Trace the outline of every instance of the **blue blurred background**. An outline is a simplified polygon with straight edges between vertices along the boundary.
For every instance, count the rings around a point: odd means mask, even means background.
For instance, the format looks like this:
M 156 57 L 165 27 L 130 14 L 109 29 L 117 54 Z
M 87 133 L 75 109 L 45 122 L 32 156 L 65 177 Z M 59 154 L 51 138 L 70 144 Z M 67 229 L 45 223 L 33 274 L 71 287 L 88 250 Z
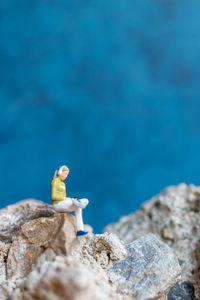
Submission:
M 28 197 L 33 197 L 50 203 L 50 184 L 55 169 L 62 164 L 68 165 L 71 171 L 66 183 L 68 196 L 88 197 L 90 204 L 84 212 L 85 222 L 91 224 L 99 233 L 104 225 L 117 220 L 120 216 L 134 211 L 146 200 L 166 186 L 183 182 L 199 184 L 200 178 L 200 45 L 200 0 L 187 1 L 159 0 L 152 1 L 130 0 L 93 1 L 87 0 L 66 1 L 62 0 L 48 0 L 23 1 L 1 0 L 0 6 L 0 170 L 1 207 Z

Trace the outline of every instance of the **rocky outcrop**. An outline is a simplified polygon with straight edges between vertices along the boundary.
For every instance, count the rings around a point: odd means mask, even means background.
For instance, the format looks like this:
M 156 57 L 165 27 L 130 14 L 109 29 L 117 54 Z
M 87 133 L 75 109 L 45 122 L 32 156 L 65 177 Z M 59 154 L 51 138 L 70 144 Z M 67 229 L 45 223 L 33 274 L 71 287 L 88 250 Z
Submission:
M 29 221 L 22 225 L 21 229 L 13 239 L 12 244 L 10 248 L 8 253 L 6 271 L 7 269 L 7 279 L 11 278 L 12 276 L 23 277 L 27 275 L 30 271 L 32 266 L 38 257 L 44 250 L 50 246 L 50 244 L 55 238 L 61 228 L 63 224 L 63 219 L 61 214 L 56 216 L 47 218 L 48 217 L 43 217 L 33 220 Z
M 46 204 L 41 201 L 34 200 L 32 199 L 28 199 L 6 207 L 6 208 L 0 210 L 0 239 L 1 241 L 10 242 L 20 229 L 23 224 L 30 220 L 36 219 L 42 217 L 47 217 L 54 216 L 57 214 L 50 205 Z
M 111 232 L 118 235 L 120 239 L 124 240 L 127 244 L 148 233 L 153 233 L 170 247 L 178 257 L 182 272 L 182 284 L 178 285 L 174 291 L 178 291 L 183 294 L 191 294 L 191 289 L 195 287 L 195 294 L 198 299 L 200 298 L 200 293 L 199 289 L 200 283 L 200 214 L 200 188 L 196 187 L 193 185 L 179 184 L 181 185 L 169 187 L 154 197 L 149 201 L 143 204 L 140 210 L 127 216 L 123 216 L 117 223 L 108 225 L 105 229 L 106 232 Z M 169 299 L 182 299 L 180 298 L 172 298 L 173 293 L 171 291 Z M 183 283 L 185 282 L 190 282 L 189 285 Z M 188 300 L 193 298 L 184 298 Z
M 0 243 L 0 300 L 5 300 L 8 296 L 13 300 L 67 300 L 124 300 L 133 299 L 137 300 L 148 299 L 166 299 L 166 293 L 179 281 L 180 269 L 177 259 L 169 247 L 153 235 L 147 235 L 127 245 L 114 234 L 108 233 L 94 235 L 93 233 L 80 237 L 76 237 L 76 228 L 74 215 L 55 212 L 51 206 L 38 201 L 26 200 L 10 206 L 0 211 L 0 225 L 2 229 Z M 86 230 L 91 231 L 90 225 Z
M 53 259 L 45 254 L 48 249 L 38 258 L 33 269 L 24 280 L 21 280 L 17 287 L 9 293 L 12 297 L 13 300 L 37 299 L 38 300 L 49 300 L 53 299 L 58 300 L 62 299 L 79 300 L 99 300 L 103 299 L 120 300 L 125 299 L 122 294 L 117 294 L 115 286 L 110 284 L 106 273 L 104 270 L 106 264 L 112 265 L 112 262 L 126 257 L 126 250 L 124 244 L 115 236 L 111 234 L 96 235 L 90 234 L 80 238 L 73 239 L 68 255 L 58 255 Z M 113 246 L 115 245 L 119 248 Z
M 76 236 L 76 228 L 74 215 L 68 214 L 56 213 L 51 206 L 35 200 L 28 200 L 19 202 L 0 211 L 0 226 L 2 230 L 1 234 L 0 251 L 0 299 L 5 300 L 8 296 L 12 299 L 84 299 L 123 299 L 123 297 L 115 292 L 115 287 L 109 283 L 105 269 L 112 265 L 112 262 L 126 257 L 126 250 L 124 244 L 114 235 L 110 234 L 96 235 L 90 234 L 86 236 L 78 238 Z M 91 231 L 90 226 L 87 226 L 87 230 Z
M 58 214 L 51 206 L 39 201 L 31 199 L 19 202 L 0 210 L 0 294 L 0 299 L 4 300 L 9 294 L 12 295 L 13 290 L 18 286 L 35 266 L 37 260 L 43 262 L 46 260 L 53 260 L 58 255 L 66 255 L 70 243 L 76 236 L 74 215 L 66 214 Z
M 66 256 L 56 256 L 54 260 L 46 261 L 42 263 L 39 260 L 34 269 L 22 283 L 19 288 L 13 291 L 12 296 L 12 300 L 24 300 L 28 299 L 47 300 L 55 299 L 56 300 L 64 299 L 75 300 L 100 300 L 109 299 L 113 300 L 140 299 L 165 299 L 168 291 L 179 279 L 180 269 L 177 259 L 167 245 L 161 242 L 153 235 L 147 235 L 130 244 L 125 247 L 116 236 L 108 234 L 94 236 L 90 235 L 85 237 L 73 244 L 70 255 Z
M 27 279 L 21 286 L 19 290 L 14 292 L 12 296 L 12 300 L 27 300 L 31 299 L 44 300 L 52 300 L 50 299 L 59 300 L 86 300 L 107 299 L 118 300 L 123 299 L 116 294 L 113 287 L 109 284 L 104 271 L 96 266 L 91 267 L 90 265 L 86 265 L 75 259 L 69 259 L 65 257 L 57 256 L 54 261 L 44 263 L 41 268 L 38 268 L 31 272 Z
M 149 299 L 156 299 L 160 297 L 166 297 L 169 290 L 174 284 L 180 280 L 181 270 L 177 259 L 170 248 L 152 234 L 148 234 L 130 243 L 126 247 L 128 254 L 126 258 L 118 262 L 113 263 L 113 266 L 107 271 L 110 279 L 117 287 L 118 291 L 124 294 L 131 295 L 133 299 L 138 299 L 142 300 Z

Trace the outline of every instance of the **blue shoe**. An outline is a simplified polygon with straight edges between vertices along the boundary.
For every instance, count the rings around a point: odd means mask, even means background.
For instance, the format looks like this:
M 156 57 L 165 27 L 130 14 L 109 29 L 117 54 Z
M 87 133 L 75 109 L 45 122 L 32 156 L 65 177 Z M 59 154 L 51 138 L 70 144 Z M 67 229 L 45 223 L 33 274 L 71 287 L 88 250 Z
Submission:
M 79 231 L 77 231 L 77 236 L 82 236 L 87 234 L 89 233 L 81 230 Z

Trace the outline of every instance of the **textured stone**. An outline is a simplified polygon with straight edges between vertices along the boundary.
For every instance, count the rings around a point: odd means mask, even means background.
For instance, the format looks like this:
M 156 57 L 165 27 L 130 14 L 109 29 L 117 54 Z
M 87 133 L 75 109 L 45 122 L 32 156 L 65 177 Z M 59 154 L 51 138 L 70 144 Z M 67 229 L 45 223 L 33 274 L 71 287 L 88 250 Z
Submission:
M 11 291 L 12 299 L 19 299 L 23 300 L 28 299 L 48 300 L 55 299 L 94 300 L 108 299 L 119 300 L 125 299 L 123 295 L 117 293 L 115 285 L 110 285 L 107 275 L 104 269 L 114 261 L 120 260 L 126 256 L 127 252 L 123 243 L 113 234 L 101 234 L 97 235 L 89 234 L 80 238 L 72 239 L 70 251 L 67 251 L 65 255 L 61 256 L 60 255 L 54 256 L 50 251 L 50 247 L 47 248 L 43 254 L 39 256 L 35 264 L 34 268 L 24 280 L 20 284 L 18 288 Z M 74 221 L 71 217 L 69 220 Z
M 182 282 L 181 284 L 177 284 L 172 288 L 168 294 L 168 300 L 197 300 L 197 298 L 195 296 L 195 292 L 193 284 L 191 282 L 187 281 L 188 282 Z
M 6 281 L 6 266 L 5 262 L 6 262 L 9 249 L 10 246 L 11 245 L 0 241 L 0 300 L 5 300 L 7 298 L 8 294 L 6 290 L 6 289 L 3 288 L 2 283 Z
M 152 234 L 148 234 L 127 245 L 128 256 L 125 259 L 118 262 L 114 262 L 112 267 L 107 272 L 112 283 L 116 285 L 118 291 L 124 294 L 131 295 L 133 299 L 143 300 L 159 298 L 166 296 L 170 288 L 174 286 L 174 284 L 180 280 L 181 271 L 178 260 L 168 246 L 162 242 Z
M 128 243 L 150 232 L 156 235 L 171 247 L 181 262 L 182 276 L 182 281 L 190 281 L 194 284 L 196 297 L 200 299 L 200 294 L 199 290 L 200 284 L 200 221 L 200 188 L 193 185 L 179 184 L 181 185 L 168 187 L 159 194 L 155 196 L 149 201 L 144 203 L 139 211 L 136 212 L 127 216 L 121 217 L 117 223 L 108 225 L 105 229 L 105 231 L 115 233 L 123 240 Z
M 75 255 L 73 256 L 65 257 L 57 256 L 53 261 L 44 263 L 33 270 L 22 284 L 19 289 L 16 289 L 12 294 L 12 300 L 30 300 L 34 299 L 41 300 L 59 300 L 63 299 L 68 300 L 122 300 L 126 298 L 116 292 L 115 286 L 111 286 L 104 270 L 97 264 L 91 264 L 91 260 L 84 259 L 84 263 L 76 258 L 79 256 Z
M 61 227 L 63 223 L 63 219 L 61 215 L 56 216 L 47 218 L 43 217 L 33 220 L 27 222 L 21 227 L 21 231 L 15 236 L 12 244 L 9 251 L 7 261 L 7 278 L 11 278 L 12 276 L 16 276 L 21 277 L 26 276 L 31 269 L 32 265 L 36 260 L 37 257 L 45 250 L 55 237 Z
M 117 261 L 122 259 L 126 257 L 127 253 L 123 242 L 121 242 L 117 236 L 113 234 L 103 233 L 105 234 L 98 234 L 93 236 L 83 245 L 82 250 L 82 255 L 85 257 L 89 255 L 103 268 L 108 268 L 112 261 Z
M 111 233 L 107 233 L 95 235 L 91 233 L 81 237 L 76 237 L 76 228 L 75 217 L 71 214 L 54 212 L 52 207 L 39 201 L 27 200 L 8 207 L 0 212 L 0 225 L 2 229 L 2 240 L 0 244 L 0 272 L 0 300 L 5 300 L 8 296 L 15 300 L 58 300 L 62 299 L 79 300 L 117 300 L 140 299 L 135 296 L 139 292 L 138 287 L 149 284 L 149 292 L 146 288 L 146 296 L 162 299 L 166 298 L 169 288 L 177 282 L 179 265 L 168 246 L 162 243 L 152 235 L 135 241 L 127 246 L 115 235 Z M 166 241 L 173 242 L 167 226 L 162 231 L 163 236 L 166 236 Z M 135 279 L 134 273 L 138 273 Z M 90 230 L 90 226 L 85 226 Z M 129 280 L 132 276 L 134 280 Z M 140 279 L 138 284 L 135 282 Z
M 62 255 L 67 256 L 70 252 L 71 247 L 75 244 L 77 239 L 76 236 L 76 224 L 75 217 L 71 214 L 62 214 L 62 218 L 64 218 L 64 222 L 62 226 L 58 232 L 53 240 L 45 250 L 37 259 L 37 265 L 40 266 L 46 261 L 52 261 L 54 260 L 56 256 L 58 256 Z
M 6 260 L 8 255 L 8 251 L 10 247 L 10 244 L 9 243 L 5 243 L 0 241 L 0 265 L 4 263 Z M 1 271 L 0 269 L 0 273 L 1 275 Z
M 68 253 L 70 249 L 71 245 L 71 244 L 76 237 L 76 222 L 75 217 L 71 214 L 63 214 L 65 219 L 64 222 L 64 224 L 59 234 L 60 237 L 59 244 L 61 248 L 62 244 L 65 248 L 66 253 Z
M 27 199 L 29 200 L 24 200 L 16 203 L 5 208 L 0 210 L 0 240 L 3 241 L 12 241 L 12 239 L 17 233 L 25 222 L 42 217 L 48 217 L 57 215 L 59 214 L 54 211 L 53 207 L 43 202 L 31 199 Z
M 40 202 L 29 200 L 17 203 L 15 209 L 14 205 L 8 208 L 9 213 L 7 221 L 4 213 L 2 220 L 4 224 L 3 241 L 13 241 L 10 243 L 1 242 L 0 247 L 0 262 L 2 260 L 3 268 L 3 275 L 0 279 L 0 300 L 5 300 L 9 295 L 12 299 L 81 299 L 85 300 L 104 299 L 123 300 L 123 295 L 118 295 L 115 290 L 115 285 L 111 286 L 106 273 L 104 269 L 111 265 L 112 261 L 116 261 L 126 256 L 126 250 L 124 244 L 115 235 L 111 234 L 94 235 L 91 233 L 86 236 L 76 238 L 76 228 L 75 217 L 70 214 L 55 213 L 50 207 L 44 205 Z M 24 214 L 22 218 L 18 217 L 24 210 Z M 11 230 L 9 230 L 9 219 L 11 223 Z M 87 226 L 90 232 L 92 230 L 90 226 Z M 18 221 L 14 226 L 14 219 Z M 33 202 L 33 212 L 31 212 L 32 206 Z

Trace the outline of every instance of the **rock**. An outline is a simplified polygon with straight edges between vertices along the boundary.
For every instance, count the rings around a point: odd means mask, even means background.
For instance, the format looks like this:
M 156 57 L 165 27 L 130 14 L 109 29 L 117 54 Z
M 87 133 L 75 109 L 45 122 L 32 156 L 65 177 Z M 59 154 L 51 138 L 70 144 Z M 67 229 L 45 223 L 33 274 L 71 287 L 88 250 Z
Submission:
M 59 214 L 54 211 L 53 207 L 40 201 L 35 200 L 31 199 L 27 199 L 29 200 L 24 200 L 16 203 L 5 208 L 0 210 L 0 240 L 2 241 L 11 242 L 13 237 L 15 236 L 25 222 L 42 217 L 49 217 L 54 216 Z
M 10 244 L 6 243 L 0 241 L 0 265 L 2 265 L 7 259 L 8 253 L 10 246 Z M 0 270 L 0 275 L 1 273 L 1 268 Z
M 15 300 L 35 299 L 40 300 L 63 299 L 102 300 L 107 299 L 122 300 L 123 296 L 117 293 L 115 287 L 110 285 L 107 275 L 104 269 L 114 261 L 120 260 L 126 256 L 126 252 L 124 244 L 120 242 L 118 238 L 112 234 L 101 234 L 97 235 L 89 234 L 89 235 L 76 239 L 72 241 L 71 249 L 67 256 L 56 256 L 53 261 L 41 261 L 42 254 L 38 259 L 34 269 L 28 276 L 26 280 L 21 284 L 20 289 L 16 290 L 12 294 L 12 299 Z
M 37 258 L 37 265 L 40 266 L 47 261 L 52 261 L 58 256 L 64 255 L 65 256 L 69 255 L 71 249 L 76 242 L 77 244 L 76 231 L 76 224 L 75 217 L 71 214 L 61 214 L 64 219 L 64 223 L 60 229 L 57 233 L 54 239 L 49 245 L 47 249 Z M 78 242 L 78 246 L 79 248 L 79 244 Z
M 65 219 L 64 222 L 63 226 L 59 234 L 59 236 L 58 238 L 60 239 L 58 244 L 61 245 L 58 247 L 62 247 L 62 244 L 65 248 L 66 253 L 68 253 L 71 246 L 71 244 L 76 237 L 76 222 L 75 217 L 71 214 L 63 214 Z
M 32 200 L 25 200 L 12 205 L 0 211 L 0 226 L 1 230 L 0 235 L 1 239 L 0 246 L 0 300 L 5 300 L 9 294 L 12 298 L 13 291 L 18 288 L 29 273 L 34 268 L 36 264 L 42 264 L 46 261 L 53 261 L 57 255 L 66 255 L 70 244 L 76 237 L 76 229 L 74 216 L 70 214 L 63 214 L 55 212 L 51 206 L 40 201 Z
M 118 239 L 117 235 L 105 233 L 103 234 L 88 234 L 83 237 L 75 239 L 71 245 L 70 251 L 67 255 L 71 256 L 82 263 L 87 265 L 89 264 L 94 266 L 98 266 L 104 269 L 108 268 L 112 263 L 113 261 L 117 261 L 126 257 L 127 253 L 124 243 Z
M 10 246 L 11 245 L 0 241 L 0 300 L 4 300 L 6 299 L 8 294 L 7 293 L 5 289 L 3 287 L 1 283 L 5 282 L 6 278 L 6 267 L 5 263 L 7 259 L 9 248 Z
M 144 237 L 126 246 L 115 234 L 107 233 L 95 235 L 91 233 L 81 237 L 76 237 L 76 224 L 74 215 L 55 212 L 51 206 L 35 200 L 28 200 L 19 202 L 0 211 L 0 259 L 0 300 L 5 300 L 9 297 L 13 300 L 55 300 L 59 299 L 86 300 L 122 300 L 135 299 L 136 292 L 146 297 L 149 292 L 149 297 L 166 297 L 168 290 L 178 281 L 178 259 L 174 258 L 171 250 L 153 236 Z M 172 243 L 177 236 L 166 223 L 162 230 L 162 234 L 166 241 Z M 137 288 L 146 284 L 150 290 L 146 292 L 145 296 Z M 183 266 L 186 262 L 179 257 L 179 261 Z M 144 212 L 147 206 L 143 210 L 144 218 L 147 218 Z M 91 227 L 86 225 L 90 232 L 92 231 Z M 162 208 L 168 212 L 169 207 Z M 200 197 L 197 192 L 194 197 Z M 133 277 L 136 272 L 138 277 Z M 152 221 L 155 216 L 151 215 Z M 130 281 L 131 275 L 134 280 Z M 136 284 L 139 277 L 141 280 Z
M 162 236 L 164 239 L 173 240 L 174 240 L 174 236 L 172 231 L 171 231 L 165 227 L 164 226 L 162 230 L 161 233 L 162 231 Z
M 43 217 L 33 220 L 31 220 L 22 225 L 20 232 L 14 237 L 13 242 L 11 246 L 8 254 L 7 263 L 7 278 L 11 278 L 12 276 L 23 277 L 27 275 L 30 271 L 33 264 L 38 256 L 47 248 L 61 228 L 63 224 L 63 219 L 61 214 L 56 216 L 47 218 L 48 217 Z
M 170 288 L 174 286 L 174 284 L 180 280 L 181 271 L 178 260 L 173 253 L 171 249 L 152 234 L 148 234 L 125 246 L 129 255 L 125 259 L 118 262 L 114 262 L 112 267 L 107 270 L 110 281 L 117 286 L 117 291 L 123 294 L 131 295 L 133 299 L 145 300 L 150 299 L 156 299 L 166 296 Z
M 7 247 L 8 257 L 6 257 L 6 268 L 7 278 L 9 279 L 14 276 L 17 277 L 25 277 L 30 271 L 37 258 L 41 256 L 41 260 L 52 259 L 57 255 L 66 254 L 70 244 L 76 236 L 76 228 L 74 215 L 68 214 L 63 214 L 55 212 L 52 206 L 46 204 L 40 201 L 34 200 L 25 200 L 9 206 L 4 209 L 0 210 L 0 239 L 6 243 Z M 1 252 L 0 254 L 0 260 L 1 258 Z
M 121 218 L 117 223 L 108 225 L 104 230 L 116 234 L 123 240 L 128 243 L 148 233 L 153 233 L 170 246 L 173 250 L 181 262 L 182 276 L 182 281 L 190 281 L 194 284 L 196 297 L 200 298 L 200 233 L 200 188 L 193 185 L 179 184 L 181 185 L 168 187 L 159 194 L 155 196 L 149 201 L 144 203 L 139 211 Z
M 107 278 L 103 269 L 95 267 L 91 268 L 91 266 L 82 264 L 78 261 L 64 257 L 57 256 L 54 262 L 47 262 L 42 265 L 40 269 L 35 270 L 31 272 L 26 280 L 21 287 L 21 291 L 16 291 L 12 296 L 12 300 L 30 300 L 34 299 L 41 300 L 80 300 L 122 300 L 121 296 L 116 294 L 115 290 L 113 288 L 108 282 Z
M 127 253 L 123 242 L 121 242 L 117 236 L 113 234 L 103 233 L 105 234 L 99 234 L 95 235 L 86 242 L 83 246 L 81 251 L 84 258 L 88 256 L 90 256 L 103 268 L 108 268 L 111 263 L 111 262 L 120 260 L 126 257 Z
M 194 287 L 192 283 L 188 281 L 184 282 L 180 283 L 182 284 L 177 284 L 172 288 L 168 294 L 168 300 L 198 300 L 196 299 L 194 291 L 195 293 Z
M 107 275 L 104 269 L 111 265 L 112 262 L 126 257 L 126 250 L 124 244 L 114 234 L 108 234 L 94 235 L 91 233 L 86 236 L 76 238 L 76 228 L 75 217 L 70 214 L 56 213 L 50 206 L 34 200 L 28 200 L 19 202 L 2 210 L 0 214 L 0 223 L 2 227 L 0 250 L 0 265 L 2 261 L 2 276 L 0 276 L 0 300 L 4 300 L 8 297 L 15 299 L 49 299 L 84 299 L 82 300 L 116 299 L 123 300 L 122 296 L 117 294 L 114 286 L 110 285 Z M 91 227 L 88 224 L 87 228 L 92 231 Z
M 45 263 L 38 273 L 36 270 L 31 273 L 21 289 L 22 293 L 13 295 L 13 300 L 27 300 L 31 299 L 44 300 L 60 300 L 64 299 L 75 300 L 99 300 L 110 299 L 116 300 L 118 299 L 123 299 L 115 293 L 109 284 L 102 269 L 94 270 L 87 266 L 73 260 L 69 261 L 64 257 L 57 256 L 55 261 Z

